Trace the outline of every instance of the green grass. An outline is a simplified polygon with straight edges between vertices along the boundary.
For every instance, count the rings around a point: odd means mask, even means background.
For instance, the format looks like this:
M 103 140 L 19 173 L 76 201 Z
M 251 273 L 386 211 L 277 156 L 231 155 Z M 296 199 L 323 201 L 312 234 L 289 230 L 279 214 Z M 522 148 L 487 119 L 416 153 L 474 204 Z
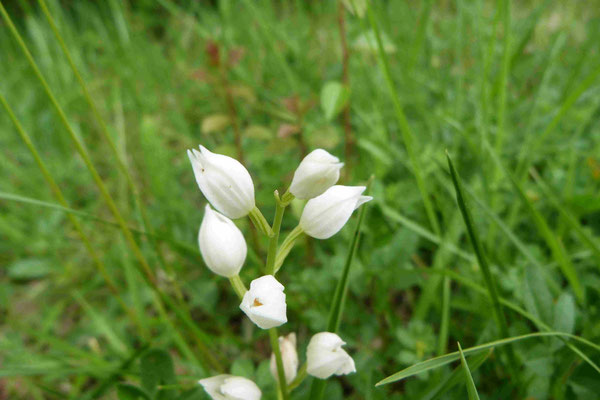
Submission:
M 211 274 L 202 262 L 196 240 L 204 203 L 184 151 L 199 144 L 238 158 L 240 151 L 255 182 L 258 208 L 270 219 L 275 213 L 273 190 L 284 192 L 303 153 L 321 147 L 342 158 L 346 152 L 344 116 L 328 119 L 318 101 L 325 83 L 342 80 L 343 67 L 336 1 L 245 1 L 188 2 L 175 1 L 1 2 L 6 9 L 0 27 L 0 399 L 117 399 L 131 384 L 140 385 L 149 348 L 166 350 L 174 362 L 176 384 L 169 378 L 155 390 L 207 399 L 194 382 L 220 370 L 254 379 L 267 399 L 276 398 L 276 385 L 269 372 L 269 335 L 251 324 L 238 309 L 238 299 L 227 281 Z M 465 374 L 454 344 L 460 342 L 480 398 L 589 399 L 598 394 L 600 323 L 600 52 L 600 8 L 584 2 L 487 0 L 446 2 L 418 1 L 371 2 L 364 19 L 344 13 L 349 51 L 350 112 L 353 152 L 343 184 L 365 184 L 373 174 L 370 193 L 375 199 L 338 234 L 326 242 L 298 237 L 277 277 L 286 287 L 289 323 L 279 328 L 280 335 L 297 332 L 301 364 L 311 335 L 328 327 L 339 332 L 356 363 L 357 374 L 328 379 L 323 399 L 465 399 Z M 245 283 L 260 274 L 269 243 L 264 237 L 253 237 L 249 219 L 237 221 L 248 241 L 249 255 L 240 277 Z M 282 238 L 296 225 L 303 204 L 294 200 L 281 220 Z M 444 151 L 451 155 L 463 202 L 459 210 Z M 291 399 L 308 399 L 313 379 L 305 379 L 290 394 Z M 203 130 L 203 122 L 213 116 L 221 125 Z M 209 44 L 218 49 L 220 66 L 216 66 Z M 500 309 L 507 322 L 504 326 L 494 320 Z M 280 268 L 275 256 L 270 267 Z

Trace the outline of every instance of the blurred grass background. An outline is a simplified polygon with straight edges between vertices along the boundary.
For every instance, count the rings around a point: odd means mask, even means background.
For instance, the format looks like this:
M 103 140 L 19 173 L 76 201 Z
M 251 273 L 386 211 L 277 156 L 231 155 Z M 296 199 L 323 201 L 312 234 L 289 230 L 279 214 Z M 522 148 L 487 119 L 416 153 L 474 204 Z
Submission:
M 143 278 L 135 258 L 44 91 L 5 22 L 0 24 L 0 92 L 27 132 L 76 215 L 135 320 L 122 309 L 60 207 L 4 109 L 0 110 L 0 399 L 116 398 L 115 382 L 138 382 L 137 357 L 144 344 L 169 350 L 175 361 L 178 384 L 184 389 L 213 371 L 198 343 L 204 340 L 226 371 L 254 379 L 268 398 L 274 398 L 274 383 L 268 371 L 269 346 L 266 332 L 255 328 L 242 314 L 228 282 L 210 273 L 204 266 L 195 242 L 204 202 L 184 151 L 202 144 L 214 151 L 243 159 L 255 182 L 258 206 L 270 220 L 274 212 L 273 189 L 285 189 L 301 157 L 313 148 L 322 147 L 346 161 L 345 184 L 361 184 L 375 174 L 360 247 L 350 277 L 350 290 L 340 332 L 356 362 L 358 373 L 328 381 L 326 399 L 422 399 L 452 371 L 449 367 L 376 389 L 373 384 L 396 371 L 436 355 L 490 341 L 499 338 L 482 277 L 457 206 L 444 152 L 447 148 L 464 181 L 467 198 L 501 296 L 534 319 L 506 310 L 510 336 L 541 330 L 571 332 L 597 343 L 600 336 L 598 237 L 600 233 L 600 3 L 548 1 L 373 1 L 370 18 L 353 15 L 335 1 L 235 1 L 193 2 L 47 1 L 50 12 L 138 191 L 146 216 L 142 215 L 131 190 L 38 3 L 25 1 L 3 2 L 75 132 L 83 142 L 115 202 L 137 239 L 163 293 L 187 305 L 202 337 L 173 315 Z M 516 343 L 516 365 L 496 351 L 477 369 L 469 362 L 480 398 L 593 399 L 600 389 L 598 372 L 555 338 Z M 280 332 L 297 332 L 301 360 L 310 335 L 325 329 L 332 295 L 351 242 L 351 226 L 328 241 L 305 240 L 296 246 L 278 277 L 286 286 L 289 322 Z M 349 90 L 348 111 L 329 119 L 319 103 L 326 82 L 344 82 L 344 46 L 340 36 L 340 17 L 344 22 Z M 241 275 L 245 283 L 258 276 L 267 241 L 252 236 L 247 219 L 238 221 L 252 249 Z M 283 229 L 295 227 L 303 205 L 295 202 L 284 218 Z M 421 175 L 434 214 L 428 214 L 414 175 Z M 462 383 L 438 398 L 466 398 Z M 294 392 L 294 398 L 308 398 L 310 379 Z M 405 147 L 406 127 L 412 132 L 413 161 Z M 385 57 L 377 49 L 373 24 L 380 30 Z M 600 362 L 599 353 L 582 349 L 592 361 Z M 392 82 L 387 80 L 381 61 L 387 61 Z M 404 107 L 400 118 L 393 99 Z M 188 398 L 206 398 L 198 391 Z

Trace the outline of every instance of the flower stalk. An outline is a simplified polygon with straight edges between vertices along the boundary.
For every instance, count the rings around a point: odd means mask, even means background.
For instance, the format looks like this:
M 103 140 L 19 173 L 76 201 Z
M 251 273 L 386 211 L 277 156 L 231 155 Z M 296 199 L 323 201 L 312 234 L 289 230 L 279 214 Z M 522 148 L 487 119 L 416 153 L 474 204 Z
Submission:
M 277 328 L 270 328 L 269 333 L 270 341 L 273 352 L 275 356 L 278 378 L 279 389 L 281 393 L 283 400 L 289 400 L 288 387 L 287 388 L 285 373 L 279 343 L 278 337 L 279 337 Z
M 277 252 L 275 263 L 275 274 L 280 269 L 287 256 L 295 244 L 296 240 L 304 233 L 303 229 L 298 225 L 289 233 L 283 241 Z
M 271 237 L 272 233 L 271 227 L 262 213 L 256 206 L 249 212 L 249 217 L 255 227 L 261 232 L 265 235 Z
M 239 275 L 235 275 L 229 278 L 229 279 L 232 286 L 234 290 L 240 299 L 242 299 L 247 291 L 247 290 Z
M 275 263 L 277 254 L 277 249 L 282 220 L 285 209 L 289 203 L 290 203 L 294 196 L 287 192 L 280 198 L 277 189 L 274 193 L 276 204 L 276 211 L 269 241 L 269 246 L 267 256 L 266 270 L 267 274 L 275 275 L 276 271 Z

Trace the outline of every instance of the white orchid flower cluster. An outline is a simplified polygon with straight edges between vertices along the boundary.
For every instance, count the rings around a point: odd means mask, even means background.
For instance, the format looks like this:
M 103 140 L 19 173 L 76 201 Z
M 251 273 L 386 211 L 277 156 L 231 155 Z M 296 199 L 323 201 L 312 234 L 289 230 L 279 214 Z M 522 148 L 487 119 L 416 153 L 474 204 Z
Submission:
M 273 227 L 269 225 L 255 203 L 253 180 L 247 170 L 239 161 L 227 156 L 213 153 L 201 145 L 199 150 L 187 150 L 200 189 L 208 201 L 198 237 L 201 254 L 208 268 L 216 274 L 229 278 L 235 291 L 241 299 L 240 308 L 254 324 L 263 329 L 269 329 L 273 351 L 271 359 L 271 371 L 279 385 L 280 393 L 285 394 L 299 374 L 299 361 L 296 349 L 296 337 L 294 333 L 279 338 L 276 329 L 288 321 L 285 288 L 274 276 L 299 236 L 305 234 L 318 239 L 326 239 L 337 233 L 347 222 L 355 209 L 373 198 L 362 195 L 365 186 L 346 186 L 336 185 L 343 165 L 338 158 L 321 149 L 314 150 L 303 159 L 294 174 L 289 190 L 282 197 L 275 190 L 276 212 Z M 301 370 L 317 378 L 326 379 L 333 375 L 341 375 L 355 372 L 354 361 L 342 347 L 345 343 L 336 333 L 322 332 L 312 336 L 307 348 L 306 365 Z M 238 275 L 247 256 L 247 246 L 242 233 L 231 220 L 249 216 L 253 224 L 270 239 L 265 275 L 253 280 L 248 291 Z M 198 381 L 211 398 L 217 400 L 255 400 L 261 398 L 262 393 L 255 383 L 245 378 L 228 375 L 218 375 Z M 284 208 L 295 198 L 307 200 L 298 225 L 278 247 L 279 232 Z

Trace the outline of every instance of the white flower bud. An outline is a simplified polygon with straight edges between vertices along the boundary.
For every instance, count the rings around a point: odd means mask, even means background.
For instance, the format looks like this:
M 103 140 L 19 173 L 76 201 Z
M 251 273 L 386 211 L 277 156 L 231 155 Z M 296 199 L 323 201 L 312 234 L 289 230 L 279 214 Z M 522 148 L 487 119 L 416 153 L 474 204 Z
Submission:
M 263 394 L 255 383 L 247 378 L 223 374 L 203 379 L 199 381 L 208 395 L 214 400 L 259 400 Z
M 329 332 L 321 332 L 313 336 L 310 341 L 307 348 L 307 373 L 321 379 L 326 379 L 333 375 L 344 375 L 356 372 L 354 361 L 342 347 L 345 343 L 337 334 Z
M 365 186 L 345 186 L 337 185 L 331 187 L 321 195 L 308 201 L 303 210 L 300 221 L 300 226 L 307 235 L 319 239 L 326 239 L 337 233 L 346 223 L 354 210 L 364 203 L 372 200 L 372 196 L 362 196 Z
M 213 207 L 230 218 L 234 219 L 246 216 L 255 206 L 254 189 L 253 182 L 247 169 L 238 161 L 228 156 L 213 153 L 200 145 L 200 151 L 194 150 L 188 150 L 188 156 L 192 164 L 196 180 L 201 191 Z
M 215 211 L 207 204 L 205 208 L 205 214 L 199 231 L 198 240 L 201 254 L 206 264 L 211 271 L 219 275 L 226 277 L 230 277 L 238 275 L 244 263 L 247 253 L 247 246 L 242 233 L 230 219 Z
M 285 295 L 283 291 L 285 287 L 280 283 L 271 275 L 266 275 L 252 281 L 249 289 L 245 294 L 240 305 L 240 309 L 258 326 L 263 329 L 268 329 L 279 326 L 287 322 Z
M 286 380 L 286 383 L 291 383 L 297 375 L 299 361 L 296 349 L 296 337 L 295 333 L 291 333 L 287 336 L 283 336 L 279 337 L 279 343 Z M 278 381 L 278 376 L 275 353 L 271 354 L 270 366 L 270 370 L 275 379 Z
M 294 196 L 300 199 L 310 199 L 320 195 L 337 182 L 340 175 L 340 170 L 344 164 L 340 162 L 338 158 L 334 156 L 322 149 L 316 149 L 307 155 L 301 162 L 295 172 L 289 190 Z

